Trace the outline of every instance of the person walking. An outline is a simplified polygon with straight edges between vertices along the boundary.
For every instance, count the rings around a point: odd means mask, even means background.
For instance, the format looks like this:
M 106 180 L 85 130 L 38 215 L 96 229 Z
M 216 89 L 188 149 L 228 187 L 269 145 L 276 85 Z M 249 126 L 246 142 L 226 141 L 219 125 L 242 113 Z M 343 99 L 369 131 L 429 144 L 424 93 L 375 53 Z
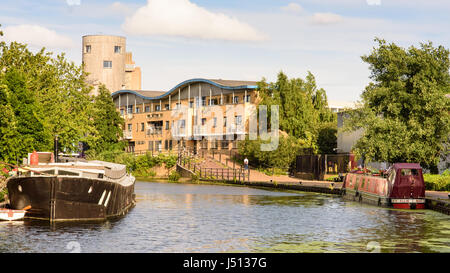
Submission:
M 247 170 L 248 170 L 248 162 L 249 162 L 247 158 L 245 158 L 244 161 L 244 169 Z

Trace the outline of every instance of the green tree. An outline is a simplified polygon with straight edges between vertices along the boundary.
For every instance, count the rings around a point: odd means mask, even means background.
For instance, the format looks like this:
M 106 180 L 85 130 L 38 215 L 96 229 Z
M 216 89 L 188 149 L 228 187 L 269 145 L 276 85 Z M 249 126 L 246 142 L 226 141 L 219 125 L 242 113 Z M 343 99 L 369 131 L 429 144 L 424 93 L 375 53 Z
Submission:
M 15 117 L 14 112 L 9 102 L 9 93 L 8 89 L 6 85 L 0 82 L 0 160 L 8 162 L 15 162 L 17 159 L 21 150 L 21 146 L 22 144 L 18 138 L 15 137 L 18 135 L 17 128 L 17 122 Z
M 99 88 L 99 93 L 94 102 L 93 118 L 94 124 L 98 137 L 93 147 L 97 152 L 101 152 L 105 150 L 123 150 L 125 143 L 119 140 L 123 137 L 123 131 L 124 121 L 117 110 L 108 89 L 103 84 Z
M 270 141 L 262 141 L 261 139 L 253 140 L 249 140 L 248 136 L 239 146 L 239 153 L 247 157 L 249 161 L 253 165 L 259 166 L 263 168 L 269 168 L 273 167 L 282 168 L 288 168 L 292 162 L 294 162 L 296 156 L 300 151 L 301 149 L 306 147 L 305 143 L 303 140 L 295 138 L 296 137 L 280 134 L 279 141 L 277 149 L 273 151 L 261 151 L 260 145 L 264 143 L 268 143 Z
M 14 114 L 17 128 L 17 134 L 15 137 L 20 144 L 21 150 L 17 156 L 21 157 L 26 156 L 28 152 L 35 150 L 40 150 L 43 148 L 46 138 L 44 126 L 37 113 L 36 96 L 31 90 L 27 88 L 27 83 L 24 73 L 13 68 L 7 71 L 4 76 L 4 82 L 6 87 L 9 92 L 9 98 L 6 105 L 9 105 Z
M 53 58 L 51 52 L 46 52 L 44 48 L 36 53 L 29 51 L 26 45 L 15 42 L 8 44 L 1 42 L 0 47 L 0 69 L 3 73 L 0 76 L 16 89 L 21 92 L 11 92 L 12 105 L 16 112 L 16 106 L 24 113 L 33 113 L 35 119 L 43 126 L 43 130 L 36 130 L 35 142 L 40 144 L 33 147 L 27 144 L 23 149 L 23 153 L 31 152 L 31 148 L 43 150 L 52 150 L 54 136 L 59 135 L 59 142 L 62 150 L 71 151 L 77 150 L 79 141 L 93 143 L 97 135 L 93 125 L 92 112 L 93 106 L 89 94 L 91 87 L 86 84 L 85 74 L 80 66 L 66 60 L 63 53 Z M 24 103 L 30 106 L 31 112 L 21 106 L 23 99 L 16 99 L 19 94 L 25 101 L 33 99 L 33 103 Z M 17 130 L 21 132 L 27 128 L 22 126 L 21 118 L 17 117 Z M 17 80 L 12 81 L 14 77 L 6 78 L 7 75 L 16 75 Z
M 267 105 L 268 109 L 268 116 L 270 121 L 270 106 L 275 105 L 279 105 L 280 123 L 280 129 L 289 135 L 302 140 L 308 148 L 315 152 L 325 152 L 332 153 L 336 142 L 336 115 L 329 110 L 325 90 L 317 88 L 315 77 L 309 71 L 306 80 L 299 78 L 288 79 L 284 72 L 279 72 L 276 83 L 266 83 L 265 79 L 258 83 L 258 89 L 261 98 L 260 105 Z
M 362 105 L 360 109 L 349 113 L 349 117 L 345 122 L 345 130 L 349 131 L 362 128 L 364 133 L 354 147 L 354 151 L 361 157 L 374 161 L 401 162 L 416 162 L 435 171 L 441 154 L 445 154 L 445 143 L 449 143 L 450 127 L 450 100 L 444 96 L 450 93 L 449 56 L 449 50 L 442 46 L 434 47 L 431 42 L 421 44 L 419 48 L 412 46 L 406 49 L 377 38 L 378 47 L 374 48 L 370 55 L 362 56 L 362 60 L 369 64 L 372 82 L 366 87 L 362 95 Z

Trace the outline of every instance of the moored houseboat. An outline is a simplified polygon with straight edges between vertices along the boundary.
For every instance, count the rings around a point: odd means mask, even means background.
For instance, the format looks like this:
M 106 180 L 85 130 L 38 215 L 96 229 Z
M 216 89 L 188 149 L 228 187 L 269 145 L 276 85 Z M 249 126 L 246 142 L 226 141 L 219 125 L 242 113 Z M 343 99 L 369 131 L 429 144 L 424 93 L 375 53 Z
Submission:
M 342 188 L 342 193 L 345 199 L 367 203 L 381 206 L 392 207 L 402 209 L 425 209 L 425 187 L 422 170 L 419 164 L 413 163 L 395 163 L 387 172 L 387 177 L 367 175 L 366 174 L 348 173 L 345 178 Z
M 7 186 L 11 209 L 21 209 L 28 206 L 32 206 L 25 214 L 25 218 L 39 219 L 53 221 L 100 220 L 123 215 L 135 205 L 134 192 L 135 177 L 127 173 L 125 165 L 100 161 L 74 162 L 57 163 L 51 162 L 22 167 L 27 170 L 7 179 Z

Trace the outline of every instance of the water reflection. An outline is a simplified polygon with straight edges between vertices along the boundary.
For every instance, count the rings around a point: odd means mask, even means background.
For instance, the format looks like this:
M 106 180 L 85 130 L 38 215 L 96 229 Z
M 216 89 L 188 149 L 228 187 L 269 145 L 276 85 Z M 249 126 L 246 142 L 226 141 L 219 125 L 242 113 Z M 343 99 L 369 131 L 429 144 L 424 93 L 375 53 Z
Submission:
M 281 191 L 273 191 L 244 187 L 208 185 L 193 185 L 139 182 L 136 184 L 137 206 L 122 218 L 98 223 L 61 223 L 51 224 L 41 221 L 9 222 L 0 222 L 0 252 L 69 252 L 71 245 L 79 246 L 81 252 L 368 252 L 368 244 L 379 244 L 381 252 L 450 252 L 450 217 L 436 212 L 424 210 L 420 211 L 393 210 L 344 201 L 337 196 L 303 192 Z

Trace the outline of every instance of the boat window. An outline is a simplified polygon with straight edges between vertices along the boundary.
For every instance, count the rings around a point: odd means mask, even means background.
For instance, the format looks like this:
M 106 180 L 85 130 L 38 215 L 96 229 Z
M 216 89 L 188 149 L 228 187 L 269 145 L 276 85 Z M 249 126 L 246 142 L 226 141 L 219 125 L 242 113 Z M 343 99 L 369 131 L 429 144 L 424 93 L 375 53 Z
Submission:
M 394 182 L 395 178 L 395 174 L 396 174 L 395 170 L 391 169 L 390 174 L 389 172 L 388 180 L 392 183 Z
M 402 176 L 411 176 L 409 175 L 417 176 L 418 174 L 418 170 L 416 169 L 402 169 L 401 172 Z
M 73 176 L 79 176 L 79 174 L 75 172 L 72 172 L 63 170 L 59 170 L 58 173 L 58 175 L 62 175 Z
M 48 170 L 42 171 L 42 173 L 49 174 L 55 174 L 55 170 L 53 168 L 52 170 Z

